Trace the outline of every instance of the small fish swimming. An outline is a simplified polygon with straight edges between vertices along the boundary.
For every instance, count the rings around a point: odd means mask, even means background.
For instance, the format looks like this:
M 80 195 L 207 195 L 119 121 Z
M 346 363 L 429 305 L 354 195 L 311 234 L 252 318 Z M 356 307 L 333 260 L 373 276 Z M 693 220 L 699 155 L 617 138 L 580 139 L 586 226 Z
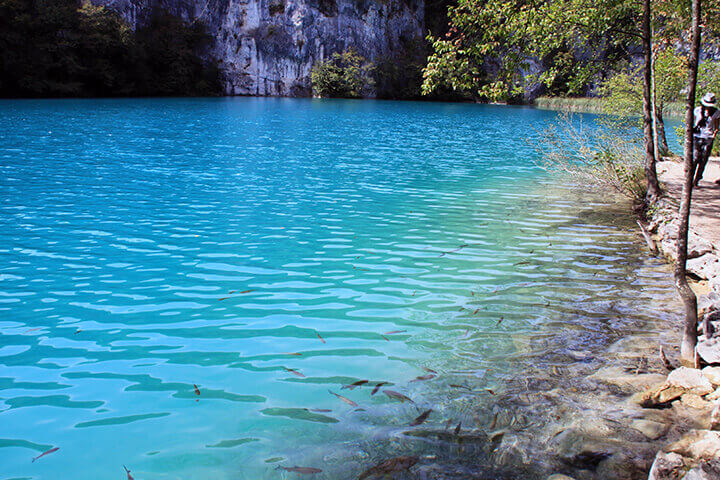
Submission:
M 221 297 L 223 298 L 219 298 L 218 301 L 222 301 L 231 298 L 229 297 Z
M 297 467 L 299 466 L 288 467 L 278 466 L 276 469 L 302 474 L 317 474 L 322 472 L 322 470 L 317 468 L 309 467 Z
M 193 384 L 195 394 L 199 396 L 201 393 L 197 385 L 195 384 Z
M 59 447 L 55 447 L 46 451 L 34 458 L 33 458 L 31 463 L 33 463 L 37 460 L 45 456 L 55 452 L 59 450 Z
M 455 429 L 454 430 L 454 434 L 457 435 L 459 434 L 461 430 L 461 426 L 462 422 L 459 422 Z
M 410 456 L 403 456 L 397 457 L 385 461 L 363 472 L 358 478 L 358 480 L 363 480 L 369 477 L 379 475 L 386 475 L 392 472 L 407 470 L 413 467 L 418 461 L 418 457 Z
M 309 410 L 312 412 L 321 413 L 328 413 L 333 411 L 330 409 L 321 409 L 317 408 L 319 409 L 313 409 Z
M 388 382 L 379 382 L 374 388 L 371 393 L 371 396 L 376 394 L 382 386 L 388 384 Z
M 445 424 L 444 430 L 448 430 L 450 427 L 453 421 L 453 420 L 451 417 L 450 420 L 449 418 Z
M 131 474 L 130 470 L 124 465 L 123 466 L 124 470 L 125 469 L 127 477 L 127 480 L 134 480 L 134 478 Z
M 330 390 L 327 391 L 345 403 L 354 407 L 358 407 L 359 405 L 355 402 L 343 396 L 333 392 Z
M 479 308 L 477 309 L 473 312 L 473 316 L 474 315 L 478 313 L 480 309 Z
M 411 381 L 411 382 L 418 381 L 423 381 L 432 379 L 436 377 L 436 375 L 434 374 L 429 374 L 425 375 L 419 376 L 412 380 Z
M 486 388 L 485 390 L 489 392 L 492 395 L 496 395 L 496 394 L 492 389 Z
M 301 378 L 306 378 L 306 376 L 300 372 L 298 370 L 285 367 L 283 367 L 285 370 Z
M 425 422 L 425 421 L 429 416 L 432 411 L 432 409 L 428 409 L 421 414 L 410 423 L 410 426 L 416 426 L 421 424 Z
M 462 388 L 464 389 L 471 390 L 471 387 L 467 386 L 468 385 L 456 384 L 451 384 L 448 386 L 455 388 Z
M 341 389 L 348 389 L 352 390 L 357 387 L 365 384 L 369 382 L 369 380 L 360 380 L 348 385 L 344 385 Z
M 246 290 L 238 292 L 240 294 L 244 294 L 249 293 L 255 291 L 251 289 L 250 290 Z
M 504 318 L 505 317 L 501 316 L 496 325 L 497 326 L 498 326 L 503 322 Z
M 385 390 L 382 392 L 390 398 L 398 400 L 402 402 L 403 404 L 406 400 L 407 401 L 414 404 L 414 401 L 408 397 L 398 392 L 391 390 Z
M 435 374 L 439 373 L 438 372 L 428 367 L 422 367 L 423 370 L 430 373 Z
M 285 352 L 282 354 L 287 355 L 298 356 L 302 356 L 302 354 L 297 352 Z
M 318 332 L 317 335 L 317 336 L 324 345 L 326 342 L 323 338 Z
M 385 332 L 384 335 L 389 335 L 403 333 L 407 332 L 407 330 L 393 330 L 391 331 Z
M 380 336 L 385 340 L 389 342 L 390 341 L 386 336 L 382 335 Z

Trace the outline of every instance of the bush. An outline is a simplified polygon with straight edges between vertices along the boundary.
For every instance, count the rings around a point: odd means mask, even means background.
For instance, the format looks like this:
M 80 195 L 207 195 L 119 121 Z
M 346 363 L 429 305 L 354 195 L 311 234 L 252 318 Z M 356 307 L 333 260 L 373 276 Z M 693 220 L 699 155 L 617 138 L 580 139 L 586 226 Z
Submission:
M 312 88 L 315 95 L 322 97 L 353 98 L 361 98 L 368 95 L 374 87 L 374 82 L 372 77 L 373 65 L 369 63 L 353 49 L 348 49 L 341 54 L 335 53 L 331 59 L 319 63 L 313 66 L 311 73 Z
M 549 170 L 564 173 L 582 183 L 613 190 L 638 203 L 643 202 L 646 192 L 646 183 L 644 171 L 644 157 L 642 149 L 642 136 L 640 131 L 625 123 L 606 120 L 597 127 L 592 129 L 585 127 L 580 121 L 576 121 L 570 114 L 565 114 L 557 123 L 543 132 L 538 147 L 542 156 L 541 166 Z

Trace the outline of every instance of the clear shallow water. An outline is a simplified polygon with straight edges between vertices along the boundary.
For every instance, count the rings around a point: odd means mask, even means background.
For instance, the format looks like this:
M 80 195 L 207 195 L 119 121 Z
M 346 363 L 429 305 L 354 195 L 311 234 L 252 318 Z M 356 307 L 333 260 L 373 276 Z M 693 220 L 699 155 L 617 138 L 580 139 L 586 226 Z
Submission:
M 639 322 L 656 313 L 629 306 L 640 293 L 666 299 L 673 296 L 667 274 L 654 265 L 637 272 L 646 260 L 622 207 L 603 213 L 607 202 L 571 188 L 554 188 L 544 172 L 534 167 L 532 139 L 556 114 L 532 109 L 470 105 L 272 99 L 15 101 L 0 106 L 0 478 L 122 478 L 126 464 L 136 478 L 199 479 L 296 478 L 298 474 L 275 471 L 275 465 L 311 465 L 326 470 L 315 478 L 351 478 L 375 459 L 363 442 L 413 449 L 402 433 L 422 409 L 435 409 L 425 425 L 439 425 L 487 405 L 506 380 L 522 375 L 522 359 L 555 328 L 581 332 L 559 342 L 573 351 L 593 348 L 616 335 L 630 314 Z M 378 382 L 415 400 L 417 408 L 370 391 Z M 534 354 L 553 362 L 560 353 L 557 341 Z M 428 369 L 438 372 L 438 378 L 412 381 Z M 351 390 L 340 387 L 365 378 L 370 384 Z M 361 411 L 330 394 L 329 390 L 357 402 Z M 61 449 L 32 463 L 32 458 L 54 446 Z M 422 441 L 426 452 L 442 449 L 437 443 Z

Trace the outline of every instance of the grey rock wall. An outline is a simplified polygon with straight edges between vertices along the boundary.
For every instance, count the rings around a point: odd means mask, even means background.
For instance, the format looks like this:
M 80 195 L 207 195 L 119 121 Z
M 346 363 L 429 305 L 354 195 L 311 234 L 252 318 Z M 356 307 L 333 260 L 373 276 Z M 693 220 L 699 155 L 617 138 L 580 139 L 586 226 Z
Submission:
M 351 47 L 370 60 L 376 60 L 385 56 L 402 55 L 404 45 L 424 35 L 424 0 L 91 0 L 96 4 L 105 5 L 119 12 L 134 27 L 144 24 L 153 8 L 160 7 L 188 21 L 203 21 L 216 41 L 210 54 L 219 61 L 225 93 L 231 95 L 286 96 L 307 96 L 311 94 L 310 74 L 313 64 Z

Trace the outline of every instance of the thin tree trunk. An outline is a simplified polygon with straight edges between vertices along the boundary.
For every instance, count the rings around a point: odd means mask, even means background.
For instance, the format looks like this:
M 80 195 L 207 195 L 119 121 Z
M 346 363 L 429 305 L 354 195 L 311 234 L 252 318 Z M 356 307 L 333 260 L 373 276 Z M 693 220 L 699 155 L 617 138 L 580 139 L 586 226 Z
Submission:
M 643 94 L 643 112 L 644 134 L 645 160 L 645 172 L 647 183 L 646 201 L 651 204 L 657 200 L 659 193 L 659 187 L 656 170 L 654 150 L 652 108 L 651 94 L 652 72 L 652 49 L 650 21 L 650 0 L 644 0 L 643 17 L 642 21 L 643 39 L 643 47 L 645 60 L 644 71 Z
M 658 118 L 657 91 L 656 84 L 656 72 L 655 68 L 656 64 L 656 52 L 654 47 L 651 56 L 651 98 L 652 118 L 654 149 L 654 156 L 656 161 L 660 159 L 659 143 Z M 654 38 L 653 32 L 651 32 L 651 38 Z
M 686 273 L 688 231 L 693 184 L 693 136 L 694 108 L 696 93 L 699 51 L 700 47 L 700 18 L 701 0 L 692 0 L 692 45 L 688 65 L 688 75 L 684 147 L 684 171 L 685 175 L 680 206 L 680 222 L 677 241 L 678 247 L 676 264 L 674 274 L 675 284 L 685 307 L 685 320 L 683 336 L 681 344 L 681 363 L 686 366 L 695 366 L 695 348 L 697 344 L 697 301 L 696 296 L 687 282 Z
M 668 155 L 669 151 L 664 124 L 664 120 L 663 113 L 664 106 L 663 102 L 658 103 L 660 104 L 656 104 L 656 115 L 657 125 L 656 129 L 657 133 L 658 150 L 661 156 Z

